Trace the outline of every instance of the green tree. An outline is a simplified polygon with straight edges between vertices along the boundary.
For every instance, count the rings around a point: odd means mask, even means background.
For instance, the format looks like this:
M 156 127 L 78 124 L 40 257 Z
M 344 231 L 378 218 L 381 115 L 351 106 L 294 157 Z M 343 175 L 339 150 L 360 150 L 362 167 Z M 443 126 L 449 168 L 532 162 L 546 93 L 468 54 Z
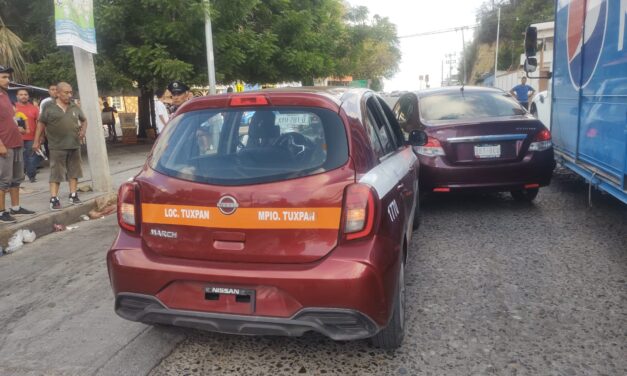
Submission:
M 262 83 L 280 81 L 297 81 L 312 82 L 314 77 L 323 77 L 335 74 L 338 70 L 336 57 L 340 47 L 339 37 L 343 33 L 345 26 L 343 19 L 344 7 L 339 0 L 258 1 L 254 0 L 214 0 L 212 4 L 212 19 L 216 52 L 216 70 L 226 82 L 239 79 L 249 82 Z
M 200 77 L 206 64 L 202 62 L 204 47 L 203 25 L 206 8 L 201 0 L 140 0 L 136 1 L 118 0 L 95 0 L 95 19 L 99 53 L 107 57 L 127 80 L 120 78 L 118 84 L 131 83 L 136 85 L 139 92 L 139 136 L 145 136 L 145 130 L 154 124 L 154 90 L 159 87 L 164 87 L 169 80 L 184 80 L 191 84 L 202 83 Z M 106 63 L 105 59 L 100 65 L 101 67 Z
M 6 20 L 7 25 L 23 40 L 20 50 L 24 58 L 26 74 L 22 76 L 17 76 L 16 79 L 43 87 L 62 80 L 68 82 L 77 87 L 72 51 L 69 47 L 56 47 L 53 8 L 53 2 L 45 0 L 28 1 L 16 0 L 0 0 L 0 17 Z M 105 54 L 98 54 L 94 56 L 99 90 L 105 92 L 132 90 L 132 80 L 122 74 L 113 63 Z M 0 43 L 3 47 L 6 43 Z
M 4 24 L 2 17 L 0 17 L 0 64 L 4 66 L 11 66 L 14 70 L 14 78 L 18 80 L 22 80 L 26 78 L 25 60 L 22 54 L 22 47 L 23 41 Z
M 497 1 L 491 0 L 484 2 L 477 12 L 477 20 L 479 25 L 475 32 L 475 37 L 471 45 L 464 52 L 467 62 L 467 67 L 472 67 L 476 58 L 479 44 L 495 43 L 497 30 L 497 9 L 501 8 L 501 20 L 499 40 L 499 53 L 498 70 L 505 70 L 518 67 L 520 54 L 524 52 L 524 34 L 526 27 L 533 23 L 550 21 L 554 19 L 554 2 L 543 0 L 503 0 Z
M 398 67 L 401 57 L 396 27 L 387 18 L 376 15 L 370 20 L 367 8 L 363 7 L 349 9 L 345 17 L 348 24 L 345 39 L 341 43 L 344 54 L 340 58 L 341 63 L 340 72 L 344 74 L 350 74 L 357 79 L 371 79 L 376 83 L 377 87 L 381 85 L 381 77 L 390 78 L 398 71 Z
M 224 83 L 239 80 L 255 83 L 286 81 L 301 81 L 308 85 L 316 77 L 348 75 L 380 82 L 380 78 L 391 76 L 398 68 L 399 52 L 395 26 L 387 19 L 376 16 L 370 19 L 366 7 L 350 8 L 341 0 L 210 0 L 217 80 Z M 103 91 L 138 91 L 140 97 L 139 116 L 141 133 L 150 126 L 153 91 L 176 78 L 192 85 L 207 85 L 204 21 L 207 4 L 204 0 L 94 0 L 94 7 L 99 55 L 94 55 L 99 88 Z M 75 83 L 71 49 L 56 47 L 54 39 L 53 2 L 46 0 L 0 0 L 0 16 L 12 20 L 11 29 L 25 40 L 21 48 L 27 62 L 26 67 L 33 83 L 43 86 L 62 79 Z

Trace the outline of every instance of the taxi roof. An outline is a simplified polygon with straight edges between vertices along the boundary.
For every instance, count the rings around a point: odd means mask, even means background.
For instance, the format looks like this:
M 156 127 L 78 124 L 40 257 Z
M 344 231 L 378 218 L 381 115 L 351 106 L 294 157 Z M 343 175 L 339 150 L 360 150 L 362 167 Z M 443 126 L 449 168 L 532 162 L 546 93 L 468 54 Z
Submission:
M 229 93 L 214 95 L 210 95 L 194 98 L 184 104 L 177 112 L 181 113 L 191 111 L 210 108 L 228 108 L 232 107 L 230 104 L 231 98 L 238 97 L 253 97 L 259 95 L 265 96 L 269 101 L 271 106 L 310 106 L 326 108 L 337 112 L 344 102 L 350 99 L 361 98 L 370 89 L 343 87 L 308 87 L 297 87 L 275 88 L 237 93 Z

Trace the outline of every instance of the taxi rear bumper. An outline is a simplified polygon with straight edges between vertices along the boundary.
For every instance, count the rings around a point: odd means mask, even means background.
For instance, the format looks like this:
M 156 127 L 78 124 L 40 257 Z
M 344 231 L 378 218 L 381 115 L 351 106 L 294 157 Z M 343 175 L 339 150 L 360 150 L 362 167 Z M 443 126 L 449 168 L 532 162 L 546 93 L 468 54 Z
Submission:
M 284 318 L 227 314 L 173 309 L 168 308 L 157 298 L 149 295 L 130 293 L 121 293 L 116 296 L 115 310 L 118 315 L 128 320 L 149 323 L 164 324 L 230 334 L 253 335 L 266 335 L 299 336 L 309 331 L 315 331 L 336 340 L 352 340 L 368 338 L 374 336 L 379 329 L 375 323 L 365 315 L 356 311 L 347 309 L 307 308 L 301 310 L 291 317 Z
M 327 256 L 315 262 L 304 264 L 271 264 L 203 261 L 158 256 L 142 246 L 141 238 L 122 231 L 107 255 L 109 277 L 116 300 L 116 313 L 130 320 L 188 326 L 229 333 L 299 335 L 311 329 L 335 339 L 365 338 L 373 335 L 387 325 L 392 312 L 398 276 L 397 272 L 402 252 L 389 237 L 375 237 L 339 245 Z M 246 291 L 246 296 L 232 291 Z M 347 323 L 343 327 L 336 320 Z

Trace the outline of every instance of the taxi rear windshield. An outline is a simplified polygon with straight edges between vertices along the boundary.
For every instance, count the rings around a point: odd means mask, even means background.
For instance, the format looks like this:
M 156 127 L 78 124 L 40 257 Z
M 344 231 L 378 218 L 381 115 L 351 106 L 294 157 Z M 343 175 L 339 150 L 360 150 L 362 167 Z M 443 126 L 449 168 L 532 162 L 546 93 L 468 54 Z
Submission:
M 524 115 L 525 111 L 513 98 L 505 93 L 493 92 L 469 92 L 458 91 L 453 93 L 439 94 L 430 95 L 420 99 L 420 113 L 422 120 L 430 125 L 437 125 L 452 121 L 467 120 L 482 118 L 515 116 Z
M 317 174 L 343 166 L 348 161 L 348 148 L 345 130 L 339 115 L 329 110 L 314 108 L 281 108 L 265 107 L 261 109 L 201 110 L 183 114 L 168 124 L 159 138 L 150 162 L 151 167 L 158 172 L 184 180 L 221 185 L 235 185 L 265 183 Z

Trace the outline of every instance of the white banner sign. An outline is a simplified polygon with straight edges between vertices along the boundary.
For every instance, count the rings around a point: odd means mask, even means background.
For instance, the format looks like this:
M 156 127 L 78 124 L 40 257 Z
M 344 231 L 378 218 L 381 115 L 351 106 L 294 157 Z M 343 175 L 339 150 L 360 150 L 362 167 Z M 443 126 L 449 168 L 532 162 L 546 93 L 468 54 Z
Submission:
M 93 0 L 54 0 L 55 12 L 56 41 L 58 46 L 75 46 L 93 54 L 97 53 L 95 30 L 93 12 Z

